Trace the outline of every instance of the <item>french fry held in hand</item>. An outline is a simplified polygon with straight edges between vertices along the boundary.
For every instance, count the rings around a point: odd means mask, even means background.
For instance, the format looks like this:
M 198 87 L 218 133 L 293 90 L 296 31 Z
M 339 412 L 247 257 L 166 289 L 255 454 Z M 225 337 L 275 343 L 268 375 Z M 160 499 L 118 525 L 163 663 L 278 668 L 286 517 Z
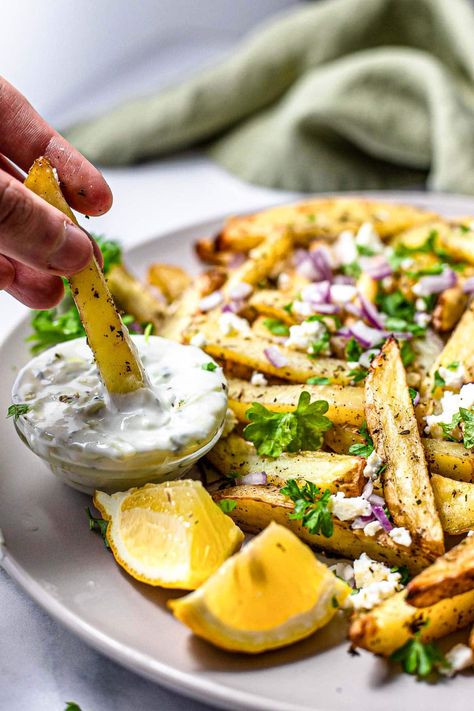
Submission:
M 431 480 L 436 503 L 443 528 L 445 532 L 451 535 L 456 535 L 464 533 L 474 529 L 474 484 L 461 481 L 457 481 L 435 474 Z
M 435 604 L 441 600 L 455 596 L 474 589 L 474 536 L 467 536 L 463 541 L 439 558 L 429 567 L 423 571 L 407 584 L 407 602 L 416 607 L 426 607 Z
M 421 641 L 428 642 L 442 637 L 471 623 L 474 619 L 474 589 L 460 595 L 444 599 L 434 605 L 421 608 L 412 607 L 406 600 L 406 591 L 400 591 L 370 611 L 354 617 L 349 630 L 349 639 L 354 647 L 360 647 L 379 655 L 388 656 L 401 646 L 418 632 Z
M 386 563 L 391 566 L 406 566 L 411 572 L 418 572 L 427 566 L 432 560 L 421 551 L 399 545 L 393 541 L 385 531 L 381 531 L 374 536 L 368 537 L 360 530 L 352 530 L 349 522 L 344 522 L 334 517 L 333 522 L 334 527 L 333 534 L 329 537 L 319 534 L 310 533 L 299 521 L 290 517 L 294 510 L 293 502 L 281 494 L 279 487 L 270 485 L 264 486 L 241 485 L 214 492 L 213 497 L 217 502 L 229 499 L 237 504 L 229 514 L 242 529 L 251 533 L 256 533 L 264 529 L 271 521 L 275 521 L 288 528 L 314 548 L 334 552 L 345 557 L 358 558 L 364 551 L 373 559 Z
M 367 424 L 378 454 L 386 465 L 382 475 L 384 495 L 388 507 L 396 526 L 406 528 L 410 533 L 414 542 L 430 554 L 439 555 L 444 552 L 444 537 L 435 502 L 413 406 L 406 382 L 406 376 L 397 344 L 390 338 L 384 345 L 380 354 L 373 360 L 370 372 L 367 378 L 365 391 Z
M 115 306 L 103 274 L 93 256 L 90 263 L 80 272 L 68 278 L 72 296 L 75 302 L 99 371 L 107 391 L 116 394 L 131 392 L 145 386 L 145 374 L 135 348 Z M 25 186 L 63 213 L 77 225 L 76 219 L 63 196 L 53 169 L 48 159 L 43 157 L 36 160 L 31 168 L 25 181 Z
M 268 483 L 283 486 L 288 479 L 298 479 L 310 481 L 322 489 L 329 489 L 332 493 L 343 491 L 346 496 L 359 496 L 367 480 L 363 474 L 365 460 L 359 457 L 339 455 L 320 451 L 303 452 L 298 454 L 282 453 L 277 459 L 273 459 L 257 455 L 254 446 L 237 435 L 233 434 L 221 439 L 207 455 L 207 459 L 224 476 L 236 475 L 241 477 L 254 472 L 265 472 Z
M 255 386 L 246 381 L 230 378 L 229 383 L 229 406 L 241 422 L 247 422 L 246 413 L 253 402 L 258 402 L 268 409 L 277 412 L 287 412 L 292 411 L 296 408 L 302 389 L 301 385 L 283 385 Z M 311 400 L 325 400 L 328 404 L 327 417 L 335 424 L 347 424 L 359 426 L 364 422 L 364 392 L 362 388 L 346 387 L 331 385 L 305 385 L 303 389 L 310 393 Z

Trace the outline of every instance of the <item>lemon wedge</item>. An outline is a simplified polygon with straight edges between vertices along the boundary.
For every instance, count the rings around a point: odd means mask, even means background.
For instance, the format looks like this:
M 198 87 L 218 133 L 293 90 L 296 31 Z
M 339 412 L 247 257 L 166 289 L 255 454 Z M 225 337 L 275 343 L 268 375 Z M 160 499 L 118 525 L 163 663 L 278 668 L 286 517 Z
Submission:
M 350 587 L 339 579 L 323 564 L 317 560 L 310 549 L 289 530 L 276 523 L 272 523 L 240 552 L 228 560 L 197 590 L 180 599 L 167 602 L 177 618 L 193 630 L 195 634 L 224 649 L 249 653 L 257 653 L 291 644 L 311 634 L 328 623 L 351 592 Z
M 178 480 L 159 484 L 151 484 L 110 495 L 97 490 L 94 496 L 94 503 L 106 520 L 110 521 L 107 531 L 107 539 L 116 560 L 135 579 L 156 586 L 193 590 L 203 583 L 242 543 L 244 535 L 234 522 L 219 509 L 200 482 L 189 480 Z

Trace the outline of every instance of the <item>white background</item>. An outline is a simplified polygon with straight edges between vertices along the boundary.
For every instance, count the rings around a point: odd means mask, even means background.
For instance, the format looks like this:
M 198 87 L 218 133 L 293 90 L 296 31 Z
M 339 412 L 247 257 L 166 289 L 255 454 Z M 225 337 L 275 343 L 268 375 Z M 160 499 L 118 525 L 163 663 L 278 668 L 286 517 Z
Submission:
M 59 127 L 116 103 L 122 98 L 168 84 L 229 52 L 240 37 L 266 16 L 299 4 L 294 0 L 76 0 L 3 0 L 0 4 L 0 73 L 19 88 L 51 123 Z M 62 711 L 67 700 L 79 702 L 83 711 L 128 711 L 132 709 L 199 711 L 204 706 L 177 697 L 123 669 L 94 652 L 54 622 L 33 603 L 0 570 L 0 711 Z M 114 206 L 108 215 L 87 223 L 88 228 L 120 239 L 128 247 L 142 239 L 216 214 L 237 212 L 286 198 L 285 194 L 248 186 L 228 175 L 199 154 L 191 154 L 133 169 L 105 171 L 114 194 Z M 3 334 L 27 311 L 5 294 L 0 294 L 0 321 Z

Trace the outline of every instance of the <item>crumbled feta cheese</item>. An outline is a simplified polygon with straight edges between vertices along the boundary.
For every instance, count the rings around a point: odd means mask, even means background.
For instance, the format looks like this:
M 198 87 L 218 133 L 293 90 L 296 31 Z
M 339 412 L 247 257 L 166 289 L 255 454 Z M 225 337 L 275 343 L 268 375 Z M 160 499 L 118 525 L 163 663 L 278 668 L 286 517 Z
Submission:
M 392 539 L 396 543 L 401 546 L 410 547 L 412 543 L 412 539 L 410 533 L 406 528 L 402 527 L 396 527 L 389 531 L 389 535 Z
M 450 667 L 440 667 L 441 673 L 447 676 L 454 676 L 457 672 L 468 668 L 474 665 L 474 653 L 472 649 L 466 645 L 461 643 L 455 645 L 446 653 L 445 657 Z
M 368 456 L 366 464 L 363 472 L 364 476 L 371 479 L 375 479 L 380 468 L 384 463 L 383 459 L 379 456 L 375 450 Z
M 347 265 L 357 260 L 358 254 L 353 232 L 346 230 L 341 233 L 333 245 L 333 255 L 336 262 L 340 265 Z
M 356 287 L 348 284 L 333 284 L 330 288 L 330 298 L 333 303 L 340 305 L 346 304 L 347 302 L 352 301 L 355 297 L 357 293 Z
M 474 530 L 469 530 L 467 533 L 467 537 L 470 537 L 474 535 Z
M 215 291 L 200 300 L 199 305 L 199 309 L 204 312 L 207 312 L 220 305 L 223 301 L 223 294 L 219 291 Z
M 374 521 L 369 523 L 364 527 L 363 531 L 366 536 L 371 537 L 375 536 L 379 531 L 383 529 L 383 527 L 380 523 L 379 521 Z
M 285 272 L 281 272 L 283 273 L 280 273 L 277 279 L 277 286 L 279 290 L 281 290 L 285 291 L 286 290 L 290 287 L 291 283 L 291 279 L 289 275 Z
M 268 384 L 268 380 L 266 378 L 262 373 L 255 371 L 254 371 L 251 376 L 250 383 L 255 386 L 265 386 Z
M 219 329 L 223 335 L 230 335 L 233 333 L 239 333 L 246 334 L 251 330 L 248 322 L 246 319 L 242 318 L 231 312 L 225 312 L 220 315 L 219 320 Z
M 355 369 L 359 368 L 360 365 L 358 361 L 348 361 L 347 363 L 347 367 L 350 369 Z
M 420 312 L 418 312 L 414 314 L 414 322 L 419 326 L 423 328 L 426 328 L 431 321 L 431 314 Z
M 204 347 L 207 343 L 206 339 L 203 333 L 201 332 L 197 332 L 190 340 L 190 345 L 200 348 Z
M 245 299 L 252 293 L 253 287 L 249 284 L 245 282 L 238 282 L 232 286 L 229 290 L 228 294 L 230 299 L 234 300 Z
M 415 307 L 416 311 L 421 312 L 425 312 L 427 311 L 427 307 L 425 299 L 421 298 L 417 298 L 415 302 Z
M 352 565 L 343 561 L 340 561 L 333 565 L 328 568 L 337 576 L 349 584 L 354 578 L 354 573 Z
M 298 300 L 293 301 L 291 310 L 294 315 L 304 317 L 306 318 L 314 314 L 315 311 L 311 303 Z
M 376 253 L 382 253 L 384 250 L 384 245 L 371 222 L 366 222 L 361 225 L 355 238 L 356 245 L 368 248 L 369 249 Z
M 370 609 L 381 602 L 386 598 L 389 597 L 401 587 L 400 583 L 401 577 L 400 573 L 391 571 L 389 567 L 370 558 L 366 553 L 362 553 L 360 557 L 353 562 L 354 571 L 355 585 L 360 591 L 350 597 L 350 601 L 354 609 Z
M 439 367 L 439 374 L 444 381 L 446 386 L 450 388 L 457 389 L 461 388 L 464 382 L 465 374 L 464 364 L 460 363 L 456 368 L 451 368 Z
M 330 507 L 332 514 L 342 521 L 352 520 L 359 516 L 366 516 L 371 514 L 371 504 L 363 497 L 346 497 L 344 492 L 338 492 L 334 495 L 331 495 L 330 500 Z
M 229 407 L 226 412 L 223 431 L 222 436 L 227 437 L 234 429 L 238 422 L 238 421 L 233 411 Z
M 285 345 L 290 348 L 311 353 L 311 345 L 316 341 L 320 340 L 325 334 L 327 330 L 325 326 L 322 322 L 317 320 L 313 321 L 305 320 L 301 324 L 291 326 L 289 330 L 290 332 L 289 338 L 285 341 Z
M 441 414 L 430 415 L 425 418 L 427 426 L 428 433 L 432 427 L 440 423 L 450 424 L 453 416 L 458 413 L 460 407 L 470 409 L 474 404 L 474 383 L 468 383 L 462 386 L 459 393 L 454 393 L 448 390 L 445 391 L 440 401 Z

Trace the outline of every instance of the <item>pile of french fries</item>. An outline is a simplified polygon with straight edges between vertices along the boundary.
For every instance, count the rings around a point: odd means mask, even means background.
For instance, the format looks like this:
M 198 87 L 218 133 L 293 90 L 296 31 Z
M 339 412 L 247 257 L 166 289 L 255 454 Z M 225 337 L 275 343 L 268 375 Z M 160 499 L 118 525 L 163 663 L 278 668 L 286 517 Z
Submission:
M 316 199 L 295 205 L 273 208 L 254 215 L 229 219 L 218 236 L 199 240 L 195 250 L 208 269 L 193 279 L 179 269 L 153 264 L 148 271 L 149 286 L 159 290 L 161 307 L 154 316 L 157 335 L 200 346 L 223 366 L 229 382 L 229 404 L 237 424 L 208 454 L 206 471 L 216 501 L 231 500 L 234 508 L 228 513 L 246 531 L 256 533 L 274 520 L 288 527 L 317 550 L 354 560 L 364 552 L 371 558 L 391 566 L 406 566 L 412 577 L 406 588 L 369 610 L 353 613 L 349 634 L 352 645 L 388 656 L 418 631 L 422 640 L 433 640 L 474 622 L 474 538 L 466 534 L 474 529 L 474 455 L 462 442 L 427 429 L 425 416 L 437 412 L 443 391 L 437 379 L 438 369 L 462 362 L 465 384 L 474 381 L 474 305 L 464 284 L 474 275 L 474 226 L 470 219 L 449 220 L 415 207 L 349 199 Z M 269 319 L 279 324 L 283 332 L 309 318 L 290 307 L 315 279 L 297 267 L 301 255 L 331 248 L 345 230 L 355 234 L 368 223 L 386 246 L 406 248 L 410 264 L 382 279 L 362 269 L 344 282 L 356 285 L 357 294 L 347 311 L 344 303 L 337 308 L 339 326 L 324 309 L 318 315 L 330 332 L 329 351 L 314 355 L 290 346 L 280 332 L 268 328 Z M 456 280 L 431 297 L 425 336 L 412 338 L 414 356 L 403 364 L 402 341 L 389 334 L 367 368 L 366 378 L 354 378 L 354 364 L 348 361 L 340 334 L 356 320 L 354 305 L 359 306 L 360 295 L 374 306 L 381 288 L 386 293 L 398 291 L 413 304 L 420 275 L 439 274 L 438 262 L 446 262 L 456 271 Z M 409 532 L 411 545 L 402 545 L 383 528 L 371 536 L 335 517 L 332 537 L 311 533 L 292 514 L 295 504 L 280 491 L 288 480 L 310 481 L 322 491 L 343 492 L 346 497 L 360 497 L 368 481 L 365 458 L 348 453 L 350 446 L 364 441 L 360 428 L 366 425 L 377 454 L 384 465 L 374 487 L 383 498 L 392 524 Z M 276 459 L 260 456 L 243 434 L 249 408 L 255 401 L 276 412 L 292 412 L 302 391 L 308 391 L 312 400 L 326 400 L 333 427 L 324 435 L 324 446 L 320 451 L 285 453 Z M 266 484 L 235 484 L 235 475 L 242 476 L 265 471 Z M 245 328 L 221 327 L 223 313 L 230 313 L 245 321 Z M 430 235 L 435 235 L 436 247 L 428 248 Z M 415 401 L 409 388 L 415 388 L 419 394 Z M 331 274 L 342 276 L 337 266 Z

